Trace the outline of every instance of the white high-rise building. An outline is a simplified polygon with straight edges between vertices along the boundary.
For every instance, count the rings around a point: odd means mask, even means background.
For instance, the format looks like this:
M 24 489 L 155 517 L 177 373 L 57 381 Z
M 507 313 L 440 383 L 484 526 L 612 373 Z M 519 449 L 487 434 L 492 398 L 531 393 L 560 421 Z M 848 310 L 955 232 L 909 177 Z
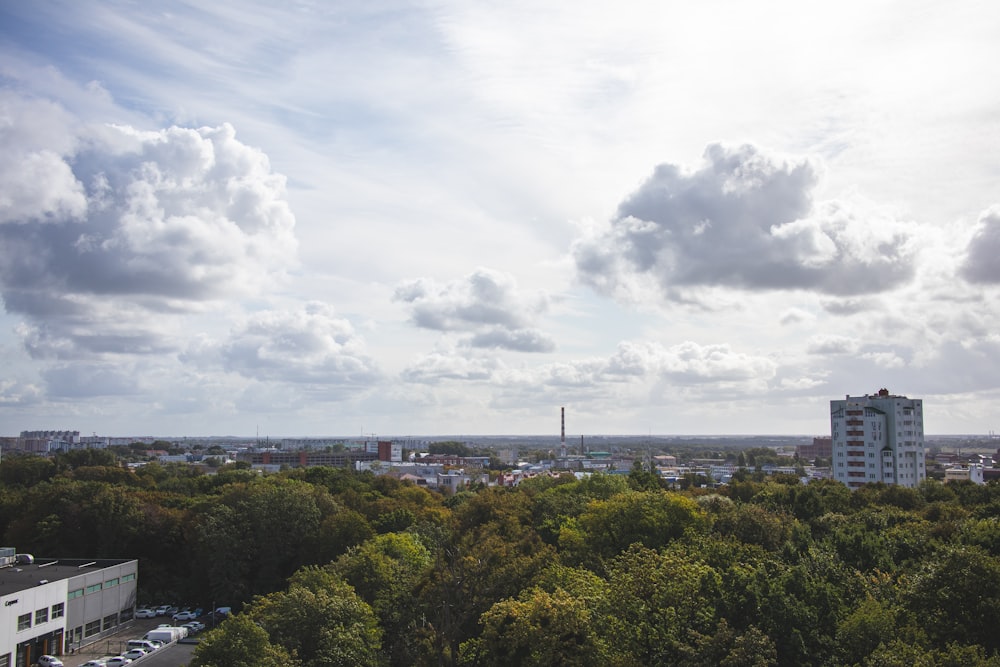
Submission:
M 915 488 L 926 476 L 922 400 L 893 395 L 882 388 L 877 394 L 853 397 L 848 395 L 844 400 L 830 401 L 832 448 L 832 467 L 835 479 L 853 489 L 867 483 L 880 482 Z

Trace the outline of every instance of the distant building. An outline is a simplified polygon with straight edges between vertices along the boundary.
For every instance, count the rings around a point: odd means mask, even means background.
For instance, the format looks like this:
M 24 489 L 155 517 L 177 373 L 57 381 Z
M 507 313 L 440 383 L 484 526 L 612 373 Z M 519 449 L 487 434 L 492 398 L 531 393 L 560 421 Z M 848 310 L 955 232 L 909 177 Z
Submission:
M 875 482 L 914 487 L 926 478 L 922 400 L 892 395 L 884 388 L 875 394 L 830 401 L 833 478 L 852 488 Z
M 813 438 L 812 444 L 801 444 L 796 446 L 796 453 L 800 460 L 808 461 L 812 461 L 818 458 L 828 459 L 832 458 L 832 438 L 827 436 Z
M 17 447 L 22 451 L 37 453 L 47 453 L 52 450 L 67 450 L 80 441 L 80 431 L 22 431 L 19 438 Z
M 954 466 L 946 468 L 944 482 L 950 482 L 963 481 L 967 480 L 977 484 L 984 484 L 984 469 L 982 465 L 976 464 L 971 464 L 967 466 Z
M 346 468 L 353 468 L 358 461 L 375 461 L 379 458 L 377 453 L 363 450 L 346 450 L 337 452 L 303 451 L 290 452 L 289 451 L 250 451 L 242 452 L 237 455 L 237 460 L 248 462 L 254 467 L 273 467 L 287 466 L 292 468 L 318 466 L 326 466 Z

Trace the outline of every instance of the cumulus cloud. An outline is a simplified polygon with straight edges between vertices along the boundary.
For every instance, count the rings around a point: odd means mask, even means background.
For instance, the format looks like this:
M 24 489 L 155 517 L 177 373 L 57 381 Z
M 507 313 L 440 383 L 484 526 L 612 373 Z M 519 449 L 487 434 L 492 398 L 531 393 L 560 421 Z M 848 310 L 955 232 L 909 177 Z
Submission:
M 470 358 L 446 352 L 434 352 L 421 357 L 403 371 L 402 378 L 407 381 L 425 384 L 433 384 L 445 380 L 461 380 L 484 381 L 489 380 L 497 369 L 503 367 L 498 360 L 478 357 Z
M 965 259 L 961 269 L 962 276 L 970 282 L 988 284 L 995 284 L 1000 283 L 1000 207 L 993 207 L 985 212 L 980 216 L 976 230 L 966 249 Z
M 861 219 L 839 202 L 813 203 L 813 192 L 819 180 L 818 168 L 807 159 L 789 160 L 769 155 L 749 144 L 734 148 L 711 144 L 705 151 L 703 166 L 692 172 L 672 164 L 661 164 L 637 191 L 621 203 L 609 227 L 575 241 L 572 250 L 580 280 L 604 293 L 633 296 L 650 286 L 668 299 L 682 301 L 687 290 L 709 287 L 725 287 L 752 290 L 801 289 L 846 296 L 881 292 L 901 285 L 913 276 L 914 245 L 910 230 L 893 220 Z
M 0 407 L 8 408 L 11 407 L 21 407 L 31 405 L 38 403 L 43 399 L 44 393 L 40 387 L 31 383 L 25 383 L 15 380 L 6 379 L 0 381 Z
M 330 306 L 319 303 L 311 303 L 300 312 L 268 311 L 255 314 L 232 332 L 228 340 L 215 344 L 202 344 L 188 355 L 189 360 L 206 360 L 215 354 L 226 369 L 244 376 L 259 380 L 321 385 L 328 387 L 331 397 L 339 397 L 362 388 L 367 388 L 380 379 L 381 374 L 375 361 L 367 354 L 365 343 L 356 333 L 348 320 L 337 317 Z
M 67 365 L 61 365 L 45 370 L 42 374 L 45 381 L 49 397 L 70 399 L 94 396 L 128 396 L 138 393 L 140 386 L 135 373 L 128 368 L 98 363 L 76 363 Z
M 855 339 L 833 334 L 819 334 L 811 338 L 808 343 L 807 350 L 810 354 L 823 355 L 835 354 L 833 355 L 852 354 L 858 350 L 859 344 Z
M 410 304 L 412 322 L 418 327 L 445 332 L 460 332 L 468 335 L 463 341 L 464 345 L 479 348 L 503 349 L 522 352 L 548 352 L 555 349 L 555 343 L 549 336 L 533 327 L 535 320 L 549 307 L 545 295 L 526 295 L 519 291 L 515 279 L 510 275 L 484 268 L 480 268 L 462 279 L 443 284 L 427 279 L 418 279 L 399 284 L 393 299 Z
M 76 178 L 66 156 L 74 150 L 76 141 L 68 129 L 73 126 L 73 119 L 65 110 L 49 101 L 22 97 L 8 91 L 0 91 L 0 144 L 5 148 L 0 154 L 0 224 L 54 221 L 79 218 L 86 211 L 86 198 L 83 186 Z
M 162 323 L 155 321 L 164 314 L 200 310 L 206 302 L 256 294 L 268 288 L 295 260 L 294 218 L 285 199 L 285 177 L 272 172 L 265 154 L 238 141 L 231 126 L 140 131 L 126 126 L 84 126 L 52 103 L 20 99 L 7 93 L 2 100 L 6 114 L 0 136 L 12 149 L 0 155 L 0 289 L 7 312 L 25 315 L 24 341 L 33 355 L 66 357 L 111 352 L 141 353 L 163 351 Z
M 599 390 L 615 385 L 641 384 L 652 381 L 666 381 L 673 384 L 687 386 L 766 381 L 775 376 L 777 364 L 769 358 L 736 351 L 726 344 L 702 345 L 689 341 L 670 346 L 654 342 L 621 341 L 611 356 L 577 359 L 550 363 L 531 368 L 512 368 L 491 360 L 464 357 L 455 351 L 439 352 L 421 358 L 404 373 L 404 379 L 422 382 L 434 382 L 451 379 L 472 379 L 486 381 L 501 387 L 527 387 L 581 390 Z

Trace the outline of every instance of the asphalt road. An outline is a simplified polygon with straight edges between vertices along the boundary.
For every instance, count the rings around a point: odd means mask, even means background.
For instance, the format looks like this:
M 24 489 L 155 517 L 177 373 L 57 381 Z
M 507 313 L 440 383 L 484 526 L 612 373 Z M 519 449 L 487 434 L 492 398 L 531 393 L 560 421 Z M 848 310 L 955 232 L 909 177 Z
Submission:
M 59 656 L 67 667 L 77 667 L 90 660 L 113 657 L 127 650 L 125 643 L 128 639 L 140 638 L 149 630 L 164 622 L 163 618 L 155 619 L 137 619 L 129 627 L 124 628 L 114 635 L 95 642 L 74 655 Z M 185 643 L 189 640 L 184 640 L 184 643 L 176 642 L 131 663 L 130 667 L 182 667 L 190 662 L 196 643 Z

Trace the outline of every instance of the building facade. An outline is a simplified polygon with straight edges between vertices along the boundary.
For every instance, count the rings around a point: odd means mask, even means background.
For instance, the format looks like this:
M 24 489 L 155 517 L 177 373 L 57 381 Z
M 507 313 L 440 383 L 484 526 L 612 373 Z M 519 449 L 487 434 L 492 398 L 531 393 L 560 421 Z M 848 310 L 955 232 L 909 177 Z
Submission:
M 811 444 L 800 444 L 796 446 L 796 453 L 801 461 L 813 461 L 818 458 L 825 459 L 830 459 L 832 456 L 832 439 L 829 437 L 814 437 Z
M 885 388 L 874 394 L 830 401 L 831 424 L 832 466 L 834 478 L 853 489 L 868 483 L 880 482 L 915 488 L 926 476 L 922 400 L 890 394 Z
M 137 560 L 33 559 L 15 555 L 13 548 L 3 547 L 0 551 L 0 667 L 29 667 L 43 654 L 62 655 L 73 649 L 99 640 L 133 619 L 136 601 L 138 568 Z

